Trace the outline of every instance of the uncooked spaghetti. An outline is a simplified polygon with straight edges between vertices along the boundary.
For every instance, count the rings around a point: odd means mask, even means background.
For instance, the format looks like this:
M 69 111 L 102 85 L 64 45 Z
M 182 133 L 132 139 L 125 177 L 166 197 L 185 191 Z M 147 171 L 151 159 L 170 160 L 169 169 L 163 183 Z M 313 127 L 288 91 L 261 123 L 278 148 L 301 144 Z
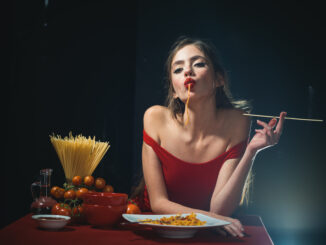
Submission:
M 94 135 L 93 139 L 90 137 L 87 138 L 81 135 L 73 137 L 71 131 L 68 138 L 67 136 L 63 138 L 59 135 L 50 135 L 51 142 L 55 149 L 57 153 L 61 163 L 64 170 L 65 176 L 68 181 L 72 179 L 73 177 L 78 175 L 83 177 L 92 174 L 99 163 L 102 159 L 109 148 L 110 147 L 109 142 L 104 142 L 96 141 Z

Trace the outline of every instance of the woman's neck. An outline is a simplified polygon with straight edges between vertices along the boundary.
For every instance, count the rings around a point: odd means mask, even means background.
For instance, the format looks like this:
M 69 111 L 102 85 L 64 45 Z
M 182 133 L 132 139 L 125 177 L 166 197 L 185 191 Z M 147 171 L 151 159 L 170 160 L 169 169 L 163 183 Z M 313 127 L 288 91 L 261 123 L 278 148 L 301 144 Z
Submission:
M 219 126 L 215 122 L 219 121 L 218 124 L 221 122 L 218 119 L 219 115 L 218 110 L 216 107 L 215 97 L 210 98 L 205 100 L 197 101 L 191 101 L 190 99 L 188 110 L 188 116 L 185 110 L 183 117 L 183 126 L 185 130 L 190 137 L 194 139 L 198 139 L 203 137 L 210 133 L 210 131 Z M 187 125 L 184 125 L 189 114 L 189 117 Z

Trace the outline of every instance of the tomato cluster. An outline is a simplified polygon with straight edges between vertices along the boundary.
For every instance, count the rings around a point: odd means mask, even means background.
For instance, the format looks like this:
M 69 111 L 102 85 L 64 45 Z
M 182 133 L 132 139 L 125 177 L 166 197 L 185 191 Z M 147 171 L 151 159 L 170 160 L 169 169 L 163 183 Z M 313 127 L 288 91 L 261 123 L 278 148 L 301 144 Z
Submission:
M 57 204 L 52 207 L 51 213 L 53 214 L 64 215 L 74 217 L 83 217 L 83 209 L 82 204 L 83 196 L 85 193 L 97 191 L 98 192 L 114 192 L 114 188 L 110 185 L 107 184 L 104 178 L 99 177 L 95 179 L 93 176 L 87 176 L 83 178 L 80 176 L 74 176 L 71 184 L 64 183 L 63 188 L 56 186 L 52 187 L 51 192 L 52 196 L 59 201 Z
M 83 178 L 80 176 L 74 176 L 72 180 L 71 184 L 65 183 L 62 188 L 57 186 L 52 187 L 51 191 L 51 195 L 56 199 L 57 199 L 58 203 L 52 207 L 51 213 L 53 214 L 69 216 L 79 219 L 84 217 L 84 212 L 82 204 L 84 194 L 90 192 L 114 192 L 112 185 L 108 185 L 105 179 L 100 177 L 96 178 L 96 179 L 92 176 L 86 176 Z M 140 214 L 141 210 L 135 202 L 129 200 L 127 208 L 126 213 L 131 214 Z

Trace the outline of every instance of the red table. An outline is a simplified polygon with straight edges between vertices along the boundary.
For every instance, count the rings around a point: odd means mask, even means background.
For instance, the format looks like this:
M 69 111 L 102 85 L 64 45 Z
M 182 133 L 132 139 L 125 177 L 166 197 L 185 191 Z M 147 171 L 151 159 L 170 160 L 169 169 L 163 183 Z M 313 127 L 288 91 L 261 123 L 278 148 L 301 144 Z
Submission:
M 4 228 L 0 232 L 0 244 L 12 244 L 55 245 L 76 244 L 81 245 L 85 244 L 104 245 L 110 245 L 117 244 L 122 245 L 127 244 L 142 245 L 165 244 L 169 245 L 180 244 L 194 244 L 198 245 L 205 244 L 226 244 L 230 245 L 234 244 L 249 245 L 274 245 L 260 217 L 258 216 L 245 216 L 239 218 L 244 226 L 247 236 L 243 238 L 224 237 L 214 232 L 207 230 L 201 230 L 196 233 L 195 237 L 186 239 L 172 239 L 160 237 L 148 227 L 136 225 L 118 226 L 114 228 L 107 228 L 103 229 L 93 228 L 88 225 L 73 226 L 68 224 L 63 230 L 57 231 L 49 231 L 38 229 L 35 221 L 31 217 L 31 213 Z

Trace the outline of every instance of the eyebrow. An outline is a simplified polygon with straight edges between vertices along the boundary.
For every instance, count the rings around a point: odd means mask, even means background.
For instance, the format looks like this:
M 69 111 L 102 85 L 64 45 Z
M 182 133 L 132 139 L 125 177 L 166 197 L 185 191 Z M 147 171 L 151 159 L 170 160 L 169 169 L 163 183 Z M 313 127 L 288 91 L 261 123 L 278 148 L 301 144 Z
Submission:
M 207 61 L 207 59 L 205 57 L 198 55 L 191 57 L 190 60 L 192 62 L 200 58 L 201 58 Z M 172 67 L 176 65 L 183 64 L 184 62 L 184 60 L 177 60 L 179 61 L 175 61 L 172 65 Z

